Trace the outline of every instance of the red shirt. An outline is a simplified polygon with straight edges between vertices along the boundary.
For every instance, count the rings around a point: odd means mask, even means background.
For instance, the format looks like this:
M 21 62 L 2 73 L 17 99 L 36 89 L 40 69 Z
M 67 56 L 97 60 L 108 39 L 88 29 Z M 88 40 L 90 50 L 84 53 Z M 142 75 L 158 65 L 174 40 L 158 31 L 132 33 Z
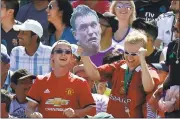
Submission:
M 125 111 L 125 104 L 127 101 L 127 107 L 129 108 L 130 112 L 130 117 L 133 118 L 143 117 L 143 111 L 142 107 L 143 105 L 146 101 L 146 97 L 147 93 L 144 91 L 141 76 L 141 68 L 142 67 L 138 66 L 133 73 L 131 82 L 128 89 L 127 100 L 125 94 L 122 94 L 122 90 L 124 86 L 124 81 L 125 71 L 127 68 L 127 64 L 124 62 L 126 61 L 120 61 L 110 64 L 108 64 L 98 67 L 98 70 L 101 76 L 101 80 L 102 79 L 108 80 L 112 82 L 112 88 L 111 93 L 109 97 L 109 101 L 107 109 L 107 112 L 111 114 L 116 118 L 129 118 L 128 114 Z M 155 70 L 154 70 L 151 68 L 149 68 L 150 73 L 151 73 L 156 85 L 158 85 L 159 81 L 159 79 L 158 75 Z
M 97 3 L 92 9 L 96 11 L 101 13 L 102 14 L 109 11 L 110 3 L 108 0 L 101 0 L 97 2 Z M 73 9 L 74 7 L 75 9 L 78 5 L 83 4 L 84 4 L 84 0 L 80 0 L 72 2 Z
M 30 102 L 31 101 L 35 102 L 39 104 L 38 107 L 39 111 L 43 116 L 43 118 L 68 118 L 63 114 L 63 110 L 67 108 L 78 109 L 82 109 L 87 106 L 90 105 L 95 105 L 95 104 L 94 100 L 90 91 L 90 89 L 86 81 L 83 79 L 72 74 L 73 73 L 68 73 L 64 76 L 60 78 L 55 77 L 54 73 L 52 72 L 44 76 L 38 76 L 31 88 L 28 94 L 27 98 Z

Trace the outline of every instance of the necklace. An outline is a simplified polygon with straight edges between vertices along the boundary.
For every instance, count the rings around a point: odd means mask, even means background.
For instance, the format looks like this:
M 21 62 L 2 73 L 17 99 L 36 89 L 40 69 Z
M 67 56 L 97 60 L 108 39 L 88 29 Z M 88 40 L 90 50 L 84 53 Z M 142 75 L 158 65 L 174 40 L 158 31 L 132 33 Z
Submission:
M 180 40 L 179 38 L 178 41 L 178 46 L 176 54 L 176 64 L 179 64 L 179 58 L 180 60 L 179 53 L 179 48 L 180 42 L 179 44 Z

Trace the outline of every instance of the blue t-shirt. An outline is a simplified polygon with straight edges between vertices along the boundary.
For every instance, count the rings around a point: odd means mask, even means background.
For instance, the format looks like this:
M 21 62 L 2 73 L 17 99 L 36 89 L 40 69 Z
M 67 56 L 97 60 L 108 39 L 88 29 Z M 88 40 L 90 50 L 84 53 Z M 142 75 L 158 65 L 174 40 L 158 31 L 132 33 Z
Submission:
M 77 44 L 77 41 L 74 37 L 70 27 L 66 27 L 63 32 L 60 38 L 58 39 L 61 40 L 65 40 L 72 44 Z M 56 41 L 55 34 L 53 33 L 50 37 L 50 46 L 52 46 Z

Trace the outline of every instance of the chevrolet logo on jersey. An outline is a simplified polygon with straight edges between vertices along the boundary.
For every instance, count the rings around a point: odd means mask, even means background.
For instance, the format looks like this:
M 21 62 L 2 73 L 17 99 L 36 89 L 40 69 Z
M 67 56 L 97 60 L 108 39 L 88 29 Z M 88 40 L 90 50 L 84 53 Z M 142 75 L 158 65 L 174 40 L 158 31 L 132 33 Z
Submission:
M 56 98 L 52 99 L 48 99 L 45 104 L 49 104 L 52 105 L 59 107 L 63 105 L 68 105 L 69 104 L 69 100 L 67 100 L 60 98 Z

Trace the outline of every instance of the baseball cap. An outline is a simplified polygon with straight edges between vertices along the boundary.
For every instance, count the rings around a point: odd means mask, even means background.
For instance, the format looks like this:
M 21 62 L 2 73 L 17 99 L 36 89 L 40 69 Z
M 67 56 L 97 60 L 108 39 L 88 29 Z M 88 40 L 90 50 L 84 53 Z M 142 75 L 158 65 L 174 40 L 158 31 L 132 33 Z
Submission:
M 40 23 L 37 21 L 30 19 L 27 20 L 23 23 L 19 25 L 20 24 L 13 25 L 13 29 L 16 31 L 21 31 L 19 30 L 26 31 L 31 31 L 35 33 L 36 34 L 41 38 L 43 34 L 43 29 Z
M 25 69 L 18 69 L 20 70 L 16 70 L 12 75 L 11 78 L 11 82 L 15 83 L 16 85 L 17 83 L 18 80 L 22 80 L 28 78 L 35 79 L 36 77 L 37 76 L 33 75 Z
M 7 63 L 7 65 L 10 61 L 10 58 L 7 52 L 7 51 L 6 47 L 2 44 L 1 45 L 1 62 Z
M 151 65 L 156 69 L 158 70 L 162 70 L 168 72 L 169 72 L 169 70 L 168 66 L 164 63 L 152 63 Z
M 80 57 L 77 52 L 78 48 L 79 47 L 75 44 L 71 44 L 72 54 L 76 56 L 76 57 Z
M 84 118 L 114 118 L 112 115 L 105 112 L 101 112 L 97 114 L 94 116 L 90 116 L 88 115 Z
M 83 71 L 84 69 L 84 65 L 82 64 L 80 65 L 78 65 L 73 68 L 73 73 L 75 74 L 79 71 Z

